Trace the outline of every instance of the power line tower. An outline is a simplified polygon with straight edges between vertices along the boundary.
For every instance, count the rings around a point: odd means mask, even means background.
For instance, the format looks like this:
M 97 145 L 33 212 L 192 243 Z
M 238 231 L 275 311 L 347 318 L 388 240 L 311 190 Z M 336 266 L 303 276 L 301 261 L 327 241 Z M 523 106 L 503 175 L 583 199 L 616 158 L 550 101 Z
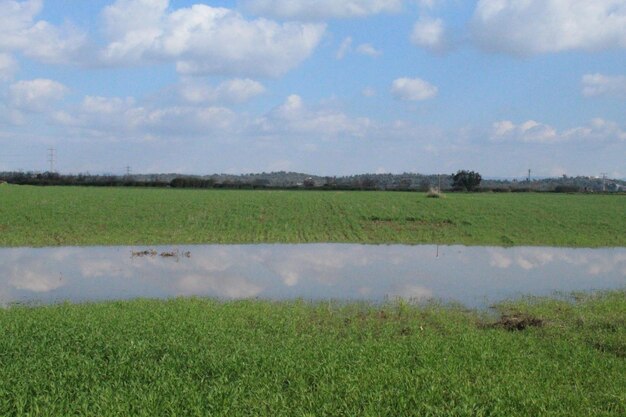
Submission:
M 56 153 L 56 149 L 53 147 L 52 147 L 48 149 L 48 161 L 50 165 L 49 173 L 50 172 L 52 173 L 55 172 L 55 165 Z
M 126 176 L 129 177 L 130 177 L 132 170 L 130 166 L 126 166 Z

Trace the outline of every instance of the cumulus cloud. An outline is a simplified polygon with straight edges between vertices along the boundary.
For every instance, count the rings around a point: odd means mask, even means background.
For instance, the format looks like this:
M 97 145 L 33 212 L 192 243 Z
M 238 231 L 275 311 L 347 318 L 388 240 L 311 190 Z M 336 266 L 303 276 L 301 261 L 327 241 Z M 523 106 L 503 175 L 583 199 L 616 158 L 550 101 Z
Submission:
M 621 97 L 626 96 L 626 76 L 610 76 L 597 73 L 595 74 L 587 74 L 582 77 L 582 82 L 583 86 L 582 93 L 585 97 L 608 96 L 616 96 Z
M 588 133 L 589 136 L 594 137 L 613 139 L 622 141 L 626 141 L 626 131 L 618 123 L 600 118 L 594 118 L 587 129 L 582 129 L 582 133 Z M 577 132 L 575 129 L 573 133 Z
M 43 0 L 14 1 L 10 0 L 1 0 L 0 5 L 0 51 L 18 51 L 29 57 L 37 59 L 47 63 L 64 63 L 84 61 L 88 52 L 87 46 L 88 42 L 86 35 L 72 26 L 59 27 L 42 20 L 35 20 L 36 16 L 40 13 L 43 7 Z
M 344 58 L 349 51 L 351 50 L 352 44 L 353 41 L 351 37 L 346 37 L 341 43 L 338 50 L 337 49 L 336 58 L 340 60 Z
M 530 143 L 554 143 L 572 141 L 587 141 L 591 140 L 600 141 L 622 141 L 626 140 L 626 132 L 616 123 L 599 118 L 595 118 L 588 125 L 584 126 L 571 128 L 563 131 L 559 131 L 555 128 L 549 125 L 532 120 L 517 124 L 507 120 L 497 122 L 492 125 L 491 134 L 492 141 L 516 141 Z
M 359 54 L 366 55 L 372 57 L 377 57 L 383 54 L 382 53 L 382 52 L 370 44 L 366 43 L 358 46 L 356 50 Z
M 364 17 L 370 15 L 387 12 L 396 12 L 400 10 L 404 0 L 241 0 L 240 2 L 247 9 L 256 14 L 285 19 L 312 20 L 322 20 L 332 18 L 345 18 Z
M 435 86 L 419 78 L 400 78 L 393 81 L 391 91 L 392 94 L 396 99 L 408 101 L 421 101 L 433 98 L 438 94 L 438 88 Z
M 525 142 L 538 142 L 542 143 L 551 142 L 562 140 L 562 138 L 553 127 L 545 124 L 539 123 L 533 120 L 529 120 L 517 125 L 510 121 L 507 120 L 493 123 L 492 135 L 492 139 L 497 140 L 515 140 Z
M 112 65 L 124 65 L 166 61 L 176 61 L 177 70 L 183 74 L 214 74 L 279 76 L 294 68 L 307 58 L 317 46 L 325 30 L 325 25 L 317 24 L 285 23 L 281 24 L 265 19 L 248 20 L 236 11 L 199 4 L 168 12 L 168 0 L 118 0 L 104 10 L 104 18 L 106 31 L 111 41 L 102 53 L 101 60 Z
M 234 141 L 255 139 L 284 141 L 311 140 L 329 140 L 339 138 L 363 138 L 377 128 L 370 119 L 363 117 L 352 117 L 328 104 L 313 106 L 307 105 L 299 95 L 291 95 L 281 104 L 262 115 L 255 118 L 243 113 L 238 113 L 213 101 L 220 98 L 234 102 L 248 97 L 252 92 L 261 90 L 263 85 L 247 80 L 231 80 L 214 87 L 208 86 L 206 90 L 194 95 L 191 91 L 186 99 L 167 103 L 139 102 L 133 98 L 88 96 L 78 105 L 49 110 L 48 114 L 51 122 L 62 128 L 72 137 L 89 138 L 95 140 L 118 141 L 123 140 L 140 141 L 166 138 L 196 141 L 210 134 L 215 140 L 226 139 Z M 302 145 L 309 151 L 316 149 L 309 143 Z
M 588 50 L 600 50 L 610 48 L 626 48 L 626 2 L 622 0 L 527 0 L 523 1 L 513 0 L 479 0 L 471 23 L 473 39 L 486 50 L 523 55 L 556 52 L 579 49 Z
M 2 0 L 0 3 L 0 49 L 10 50 L 17 49 L 24 44 L 24 40 L 23 36 L 34 24 L 34 17 L 41 12 L 43 5 L 43 0 L 31 0 L 22 2 Z
M 134 98 L 130 97 L 124 98 L 114 97 L 112 98 L 96 96 L 88 96 L 84 98 L 81 108 L 82 111 L 89 114 L 118 114 L 132 108 L 135 103 Z
M 5 81 L 10 80 L 17 69 L 18 65 L 14 58 L 11 55 L 7 54 L 0 53 L 0 81 Z
M 53 118 L 57 124 L 73 130 L 81 135 L 100 138 L 109 138 L 114 140 L 124 138 L 137 138 L 170 136 L 201 136 L 210 132 L 235 131 L 237 115 L 228 108 L 216 106 L 175 106 L 152 107 L 142 105 L 131 98 L 87 96 L 80 105 L 69 112 L 64 110 L 55 112 Z
M 65 109 L 54 111 L 52 117 L 55 123 L 82 137 L 111 140 L 132 139 L 143 140 L 147 138 L 175 137 L 180 138 L 186 137 L 195 138 L 203 136 L 209 133 L 222 133 L 235 134 L 238 129 L 239 116 L 228 108 L 201 102 L 181 104 L 180 105 L 170 104 L 161 106 L 138 102 L 132 97 L 114 97 L 86 96 L 80 105 Z
M 422 17 L 414 25 L 411 35 L 411 42 L 416 45 L 430 50 L 436 52 L 442 51 L 446 48 L 445 31 L 445 27 L 444 22 L 440 19 L 434 19 L 426 17 Z
M 68 90 L 63 84 L 49 79 L 34 79 L 36 80 L 19 81 L 9 86 L 9 101 L 12 107 L 21 110 L 38 112 L 46 110 L 54 102 L 62 99 Z
M 254 129 L 258 129 L 261 134 L 281 134 L 288 133 L 294 137 L 312 135 L 324 138 L 333 138 L 341 136 L 363 137 L 372 125 L 371 119 L 365 118 L 353 118 L 339 111 L 327 108 L 315 109 L 307 107 L 299 95 L 290 95 L 285 102 L 257 120 Z
M 422 8 L 431 9 L 435 8 L 439 4 L 444 2 L 444 0 L 417 0 L 417 4 Z
M 244 103 L 266 92 L 265 87 L 259 82 L 249 79 L 234 79 L 225 81 L 216 86 L 213 86 L 194 78 L 190 78 L 182 81 L 178 89 L 179 94 L 183 100 L 192 103 Z

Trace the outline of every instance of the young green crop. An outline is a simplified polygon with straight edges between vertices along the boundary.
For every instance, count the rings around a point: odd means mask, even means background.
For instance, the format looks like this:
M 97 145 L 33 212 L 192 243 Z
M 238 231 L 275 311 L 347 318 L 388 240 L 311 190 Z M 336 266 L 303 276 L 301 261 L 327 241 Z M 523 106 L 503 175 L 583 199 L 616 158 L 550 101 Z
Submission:
M 520 330 L 509 330 L 504 319 L 449 306 L 417 306 L 401 303 L 382 305 L 292 302 L 239 301 L 224 303 L 205 299 L 147 300 L 77 305 L 64 304 L 37 308 L 14 307 L 0 311 L 0 415 L 5 416 L 163 416 L 250 416 L 622 416 L 626 414 L 626 292 L 620 291 L 598 296 L 587 296 L 577 302 L 550 300 L 522 301 L 499 306 L 506 317 L 531 317 L 530 325 Z
M 59 187 L 4 186 L 0 191 L 0 246 L 123 245 L 187 244 L 196 243 L 297 243 L 320 242 L 495 245 L 541 245 L 579 247 L 626 246 L 626 197 L 618 195 L 577 195 L 521 193 L 495 194 L 447 194 L 446 199 L 432 199 L 421 193 L 199 190 Z

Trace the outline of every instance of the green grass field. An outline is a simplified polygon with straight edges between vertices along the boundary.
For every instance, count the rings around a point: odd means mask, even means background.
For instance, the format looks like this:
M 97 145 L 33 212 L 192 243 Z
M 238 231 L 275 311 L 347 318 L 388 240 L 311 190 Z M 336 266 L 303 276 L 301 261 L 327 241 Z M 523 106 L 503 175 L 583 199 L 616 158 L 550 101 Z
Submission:
M 363 243 L 426 243 L 484 245 L 540 245 L 581 247 L 626 246 L 626 196 L 615 195 L 517 194 L 448 194 L 445 199 L 431 199 L 420 193 L 199 190 L 5 186 L 0 189 L 0 246 L 121 245 L 215 243 L 277 243 L 340 242 Z
M 626 416 L 626 291 L 585 296 L 577 302 L 546 300 L 519 301 L 500 306 L 507 319 L 447 306 L 382 305 L 244 301 L 224 303 L 200 299 L 118 302 L 77 305 L 65 304 L 35 308 L 14 307 L 0 311 L 0 415 L 7 416 L 472 416 Z

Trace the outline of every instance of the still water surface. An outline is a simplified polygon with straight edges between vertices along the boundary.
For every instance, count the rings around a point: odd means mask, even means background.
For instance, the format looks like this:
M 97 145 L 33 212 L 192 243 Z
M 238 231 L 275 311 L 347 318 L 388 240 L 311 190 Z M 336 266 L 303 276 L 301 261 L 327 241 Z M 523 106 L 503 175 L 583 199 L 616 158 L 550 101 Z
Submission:
M 549 295 L 559 292 L 613 289 L 626 287 L 626 248 L 580 249 L 533 247 L 499 248 L 491 247 L 320 244 L 297 245 L 219 245 L 151 247 L 25 248 L 0 249 L 0 305 L 21 302 L 91 301 L 142 297 L 161 298 L 180 296 L 205 296 L 226 299 L 258 298 L 265 299 L 288 299 L 301 298 L 309 300 L 329 299 L 382 301 L 399 297 L 418 300 L 437 299 L 458 301 L 468 306 L 481 307 L 499 300 L 526 295 Z

